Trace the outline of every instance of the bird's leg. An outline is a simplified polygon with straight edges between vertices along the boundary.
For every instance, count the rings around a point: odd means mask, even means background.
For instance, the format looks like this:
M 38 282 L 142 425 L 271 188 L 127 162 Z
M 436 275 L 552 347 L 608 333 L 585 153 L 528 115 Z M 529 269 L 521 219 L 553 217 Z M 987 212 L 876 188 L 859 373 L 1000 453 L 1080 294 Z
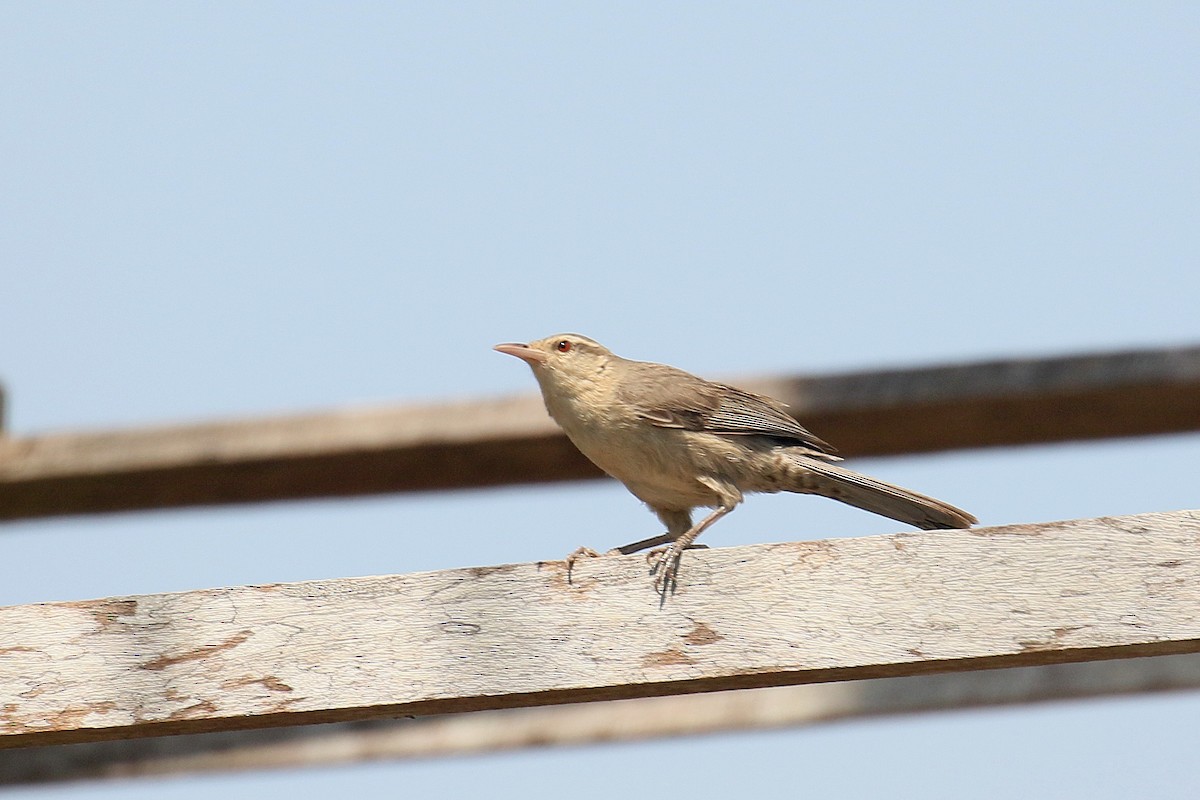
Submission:
M 603 555 L 626 555 L 653 548 L 647 555 L 647 560 L 651 561 L 663 551 L 662 545 L 669 545 L 693 528 L 690 510 L 670 510 L 651 507 L 667 529 L 665 533 L 609 550 L 602 554 L 588 547 L 580 547 L 567 557 L 568 583 L 575 563 L 581 558 L 599 557 Z M 704 545 L 694 545 L 698 547 L 707 547 Z
M 690 529 L 674 540 L 669 547 L 663 549 L 652 571 L 658 573 L 655 582 L 655 586 L 663 591 L 674 584 L 682 551 L 692 546 L 693 542 L 703 531 L 725 515 L 734 509 L 734 505 L 726 506 L 722 505 Z
M 619 548 L 621 553 L 632 553 L 644 549 L 651 548 L 645 557 L 648 563 L 656 563 L 661 555 L 669 548 L 661 545 L 670 545 L 693 528 L 691 510 L 672 510 L 652 507 L 658 517 L 668 529 L 664 534 Z M 690 547 L 705 548 L 707 545 L 687 545 Z
M 606 554 L 616 554 L 627 555 L 673 542 L 677 538 L 692 527 L 690 510 L 671 510 L 652 507 L 655 513 L 667 528 L 665 533 L 609 550 Z
M 654 586 L 664 593 L 674 585 L 681 555 L 684 550 L 692 547 L 696 538 L 718 520 L 736 508 L 743 498 L 741 493 L 738 489 L 714 482 L 709 485 L 721 496 L 720 504 L 714 511 L 698 523 L 674 538 L 671 544 L 658 559 L 651 571 L 657 573 Z
M 626 555 L 667 544 L 673 541 L 673 536 L 669 533 L 663 533 L 663 534 L 619 547 L 608 551 L 611 554 L 619 554 Z
M 655 509 L 655 512 L 668 529 L 666 533 L 609 550 L 602 554 L 586 546 L 580 547 L 570 554 L 566 560 L 569 575 L 574 565 L 580 558 L 587 557 L 591 558 L 603 555 L 626 555 L 672 542 L 691 527 L 691 517 L 689 511 L 668 511 Z

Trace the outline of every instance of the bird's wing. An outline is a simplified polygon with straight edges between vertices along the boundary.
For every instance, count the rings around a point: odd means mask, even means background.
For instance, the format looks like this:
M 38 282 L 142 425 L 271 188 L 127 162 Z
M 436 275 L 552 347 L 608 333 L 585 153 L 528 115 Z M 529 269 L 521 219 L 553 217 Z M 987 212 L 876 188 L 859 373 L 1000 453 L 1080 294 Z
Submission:
M 709 382 L 681 370 L 656 364 L 639 364 L 639 368 L 631 370 L 633 381 L 619 389 L 620 399 L 635 408 L 639 417 L 658 427 L 710 432 L 728 435 L 761 435 L 796 443 L 820 453 L 834 453 L 835 449 L 803 427 L 775 400 L 727 385 Z

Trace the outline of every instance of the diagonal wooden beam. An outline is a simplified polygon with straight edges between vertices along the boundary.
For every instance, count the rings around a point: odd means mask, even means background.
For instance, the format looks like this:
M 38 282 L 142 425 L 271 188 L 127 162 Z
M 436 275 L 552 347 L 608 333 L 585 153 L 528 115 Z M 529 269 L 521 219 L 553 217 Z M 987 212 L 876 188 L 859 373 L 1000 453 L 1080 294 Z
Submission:
M 49 434 L 0 440 L 0 520 L 125 510 L 534 483 L 600 477 L 600 473 L 563 438 L 534 396 L 474 402 L 330 412 L 264 419 L 111 431 Z M 1051 358 L 994 361 L 963 365 L 743 381 L 739 383 L 786 401 L 804 424 L 850 457 L 910 453 L 1200 430 L 1200 347 Z
M 676 594 L 658 598 L 640 556 L 585 559 L 569 576 L 563 561 L 1 608 L 0 613 L 0 748 L 553 704 L 1146 656 L 1200 652 L 1200 511 L 1185 511 L 1088 520 L 766 545 L 688 552 Z

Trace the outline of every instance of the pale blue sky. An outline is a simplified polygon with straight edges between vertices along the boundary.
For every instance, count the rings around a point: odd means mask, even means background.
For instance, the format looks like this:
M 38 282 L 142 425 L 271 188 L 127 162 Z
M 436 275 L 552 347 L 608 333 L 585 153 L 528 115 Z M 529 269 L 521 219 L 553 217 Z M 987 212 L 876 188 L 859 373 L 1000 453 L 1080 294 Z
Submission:
M 665 361 L 708 376 L 839 369 L 1200 342 L 1200 8 L 1186 3 L 741 3 L 239 4 L 185 3 L 5 3 L 0 20 L 0 377 L 9 389 L 8 429 L 19 433 L 534 390 L 527 368 L 489 350 L 492 343 L 576 329 L 631 357 Z M 9 797 L 67 798 L 394 793 L 429 795 L 711 796 L 810 797 L 1195 797 L 1200 785 L 1193 749 L 1200 696 L 1184 695 L 858 723 L 808 730 L 304 772 L 21 791 Z M 657 532 L 655 520 L 617 484 L 595 484 L 16 523 L 0 528 L 0 605 L 555 558 L 584 543 L 602 548 Z M 851 463 L 970 509 L 989 524 L 1196 507 L 1200 435 Z M 756 497 L 705 536 L 711 545 L 894 532 L 896 524 L 817 498 Z

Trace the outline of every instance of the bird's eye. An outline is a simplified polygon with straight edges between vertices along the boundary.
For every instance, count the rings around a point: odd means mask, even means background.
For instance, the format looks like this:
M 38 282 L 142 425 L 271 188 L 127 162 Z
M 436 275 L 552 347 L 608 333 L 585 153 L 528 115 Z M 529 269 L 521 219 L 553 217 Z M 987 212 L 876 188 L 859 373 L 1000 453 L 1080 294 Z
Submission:
M 567 340 L 561 340 L 557 342 L 556 347 L 557 351 L 564 353 L 569 352 L 572 348 L 572 343 Z

